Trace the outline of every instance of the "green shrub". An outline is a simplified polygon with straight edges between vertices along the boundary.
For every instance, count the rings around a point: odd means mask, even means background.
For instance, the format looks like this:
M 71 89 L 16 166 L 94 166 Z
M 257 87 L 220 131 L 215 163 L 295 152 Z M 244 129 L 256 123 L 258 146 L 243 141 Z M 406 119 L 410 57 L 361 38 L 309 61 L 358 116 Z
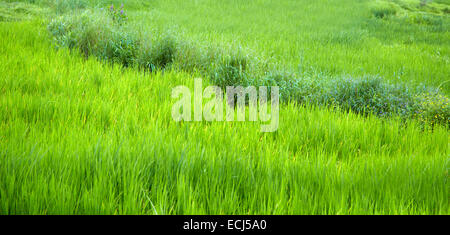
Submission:
M 270 97 L 270 86 L 279 86 L 280 100 L 286 102 L 306 103 L 331 106 L 365 115 L 374 114 L 384 118 L 398 115 L 404 118 L 415 118 L 432 126 L 438 124 L 449 125 L 450 107 L 448 98 L 438 93 L 423 92 L 427 89 L 411 89 L 407 86 L 390 84 L 379 77 L 365 77 L 355 79 L 351 77 L 332 78 L 326 77 L 312 77 L 305 73 L 300 75 L 289 70 L 283 70 L 254 57 L 241 48 L 224 50 L 216 47 L 204 47 L 192 42 L 180 40 L 178 36 L 172 32 L 158 33 L 147 37 L 137 36 L 137 32 L 128 29 L 124 26 L 126 18 L 116 18 L 123 14 L 112 8 L 104 10 L 88 10 L 65 15 L 52 20 L 48 26 L 50 32 L 56 45 L 80 50 L 86 57 L 93 55 L 100 59 L 125 66 L 135 65 L 146 71 L 153 71 L 159 69 L 164 69 L 169 66 L 186 71 L 199 71 L 203 75 L 210 78 L 212 84 L 220 86 L 224 89 L 228 86 L 267 86 Z
M 396 5 L 391 3 L 378 1 L 374 3 L 373 2 L 371 9 L 372 14 L 377 18 L 383 19 L 396 14 L 397 12 Z
M 248 56 L 244 55 L 240 49 L 231 53 L 222 53 L 216 61 L 212 64 L 212 68 L 210 70 L 210 77 L 213 83 L 214 84 L 224 88 L 227 86 L 237 86 L 241 85 L 243 86 L 247 85 L 248 77 L 247 70 L 250 64 Z
M 385 82 L 379 77 L 366 77 L 361 79 L 346 78 L 333 80 L 329 83 L 325 93 L 322 96 L 322 103 L 341 107 L 345 110 L 349 110 L 361 114 L 367 114 L 371 113 L 383 117 L 389 117 L 398 114 L 405 116 L 411 112 L 414 103 L 413 94 L 414 92 L 402 85 L 393 85 Z
M 115 8 L 113 4 L 107 10 L 108 13 L 116 24 L 121 25 L 125 23 L 128 19 L 128 18 L 124 10 L 124 6 L 122 3 L 121 6 L 119 8 Z
M 100 11 L 88 10 L 78 14 L 76 13 L 62 16 L 52 20 L 48 25 L 48 29 L 52 36 L 54 41 L 58 46 L 67 47 L 71 49 L 76 48 L 80 50 L 86 58 L 87 57 L 92 54 L 99 54 L 98 51 L 102 42 L 110 40 L 113 32 L 113 24 L 110 18 Z
M 444 125 L 450 128 L 450 99 L 447 97 L 437 92 L 428 92 L 416 96 L 415 99 L 416 103 L 415 104 L 417 108 L 412 116 L 417 119 L 423 123 L 433 126 L 437 124 Z
M 154 44 L 152 51 L 152 62 L 155 67 L 160 69 L 164 68 L 170 64 L 174 61 L 177 46 L 177 42 L 174 36 L 169 33 L 166 33 L 160 37 Z
M 159 69 L 163 69 L 170 65 L 174 62 L 177 51 L 177 47 L 178 43 L 175 36 L 167 32 L 160 35 L 154 40 L 147 38 L 147 40 L 141 42 L 141 44 L 137 52 L 137 55 L 135 60 L 138 67 L 146 71 L 153 71 Z
M 152 44 L 150 40 L 141 43 L 138 52 L 137 50 L 137 55 L 135 61 L 138 67 L 143 70 L 146 71 L 150 71 L 150 72 L 156 69 L 156 68 L 153 62 L 152 48 Z
M 137 52 L 139 41 L 131 32 L 126 31 L 121 27 L 122 21 L 117 21 L 111 14 L 110 10 L 86 10 L 80 13 L 75 12 L 57 18 L 49 22 L 48 29 L 51 34 L 56 45 L 60 47 L 67 47 L 71 49 L 77 48 L 86 58 L 93 55 L 100 59 L 115 63 L 119 63 L 125 66 L 133 65 Z
M 378 7 L 380 8 L 376 8 L 372 9 L 372 12 L 375 17 L 378 18 L 382 19 L 392 15 L 394 15 L 396 14 L 396 10 L 392 8 L 386 7 Z
M 279 70 L 276 69 L 269 71 L 262 77 L 258 83 L 258 86 L 268 86 L 268 93 L 270 97 L 270 86 L 278 86 L 279 90 L 280 100 L 284 102 L 295 102 L 299 104 L 302 104 L 307 102 L 312 103 L 317 103 L 318 98 L 321 97 L 321 92 L 323 87 L 320 80 L 312 79 L 305 77 L 298 77 L 293 73 L 286 70 Z
M 206 55 L 205 50 L 192 42 L 183 40 L 177 43 L 177 48 L 175 56 L 176 67 L 184 71 L 192 72 L 197 71 L 205 72 L 210 64 L 214 61 L 209 59 L 204 55 Z
M 111 35 L 110 39 L 106 41 L 101 41 L 102 48 L 98 50 L 98 57 L 111 62 L 121 64 L 126 67 L 130 66 L 133 64 L 137 54 L 138 46 L 138 41 L 135 36 L 130 33 L 125 32 L 121 31 L 114 31 Z
M 409 14 L 408 20 L 409 18 L 410 23 L 420 24 L 425 25 L 437 27 L 442 27 L 443 25 L 443 20 L 441 16 L 436 16 L 428 14 L 421 13 L 417 13 L 413 14 Z

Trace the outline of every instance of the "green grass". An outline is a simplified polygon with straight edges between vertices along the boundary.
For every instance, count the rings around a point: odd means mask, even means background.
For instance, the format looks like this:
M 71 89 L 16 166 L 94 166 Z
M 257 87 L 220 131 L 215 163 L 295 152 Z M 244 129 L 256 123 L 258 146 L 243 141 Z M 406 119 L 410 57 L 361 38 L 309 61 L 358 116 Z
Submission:
M 424 127 L 415 120 L 401 120 L 358 115 L 328 108 L 309 105 L 282 104 L 280 108 L 280 127 L 276 133 L 261 133 L 259 122 L 173 122 L 171 115 L 171 89 L 179 85 L 192 87 L 195 74 L 171 69 L 146 73 L 134 68 L 124 68 L 99 61 L 94 57 L 85 58 L 80 52 L 63 48 L 55 50 L 46 27 L 46 19 L 20 22 L 0 22 L 0 214 L 449 214 L 449 131 L 445 126 Z M 448 25 L 440 32 L 423 32 L 428 26 L 406 23 L 402 18 L 380 19 L 374 17 L 365 1 L 257 1 L 253 3 L 235 0 L 227 2 L 197 1 L 153 1 L 144 6 L 148 9 L 130 11 L 130 25 L 154 32 L 170 29 L 178 30 L 191 40 L 223 46 L 241 45 L 260 57 L 271 61 L 278 66 L 299 69 L 317 80 L 344 75 L 378 74 L 387 80 L 438 86 L 448 78 Z M 429 41 L 401 43 L 406 34 L 419 38 L 430 34 Z M 389 26 L 386 33 L 381 33 L 381 27 Z M 448 93 L 448 84 L 441 87 Z
M 409 84 L 396 85 L 378 76 L 366 76 L 362 78 L 349 76 L 342 76 L 334 78 L 318 74 L 318 78 L 311 78 L 312 75 L 278 68 L 240 47 L 228 49 L 221 47 L 206 47 L 201 43 L 193 43 L 173 31 L 146 33 L 142 36 L 142 30 L 133 29 L 134 24 L 128 24 L 128 18 L 122 7 L 115 10 L 112 5 L 111 8 L 76 12 L 52 19 L 48 25 L 48 29 L 56 46 L 63 47 L 81 51 L 85 57 L 94 56 L 103 61 L 110 63 L 120 64 L 126 67 L 137 67 L 145 71 L 164 70 L 168 68 L 191 72 L 199 72 L 199 75 L 209 80 L 220 87 L 240 85 L 279 85 L 281 92 L 280 96 L 283 102 L 290 101 L 295 101 L 299 103 L 312 103 L 320 105 L 331 105 L 361 113 L 374 113 L 380 116 L 388 117 L 399 115 L 403 118 L 417 118 L 429 124 L 442 124 L 450 126 L 450 100 L 437 89 L 428 86 L 422 87 L 413 87 Z M 420 97 L 429 97 L 424 100 Z
M 421 83 L 437 87 L 448 80 L 449 74 L 450 34 L 449 30 L 450 20 L 449 15 L 435 16 L 439 25 L 418 24 L 405 19 L 401 16 L 386 20 L 376 18 L 372 13 L 370 1 L 337 0 L 309 0 L 299 1 L 295 0 L 275 1 L 262 0 L 254 1 L 246 1 L 234 0 L 217 2 L 212 0 L 194 1 L 163 0 L 151 2 L 150 10 L 134 11 L 130 13 L 134 25 L 142 31 L 167 28 L 182 31 L 185 35 L 198 41 L 223 45 L 240 45 L 251 50 L 259 57 L 295 71 L 318 75 L 338 76 L 345 74 L 356 76 L 377 74 L 388 80 L 395 82 L 404 82 L 415 86 Z M 448 95 L 450 91 L 450 82 L 440 86 Z
M 20 2 L 6 2 L 0 1 L 0 22 L 5 21 L 12 21 L 29 20 L 33 18 L 34 17 L 48 14 L 51 12 L 46 8 L 42 8 L 32 4 Z

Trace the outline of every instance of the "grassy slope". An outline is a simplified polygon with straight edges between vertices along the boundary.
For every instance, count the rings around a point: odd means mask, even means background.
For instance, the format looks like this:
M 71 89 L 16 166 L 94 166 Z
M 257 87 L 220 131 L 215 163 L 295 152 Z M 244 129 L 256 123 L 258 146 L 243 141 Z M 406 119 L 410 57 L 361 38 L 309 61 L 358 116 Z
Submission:
M 182 84 L 193 86 L 192 75 L 167 71 L 163 74 L 145 75 L 134 70 L 125 70 L 100 63 L 93 59 L 85 61 L 78 55 L 64 50 L 52 51 L 45 28 L 39 23 L 4 23 L 0 24 L 0 153 L 0 214 L 58 214 L 89 213 L 209 214 L 399 214 L 448 214 L 448 131 L 439 127 L 433 132 L 423 132 L 413 121 L 403 128 L 396 120 L 383 120 L 373 117 L 366 118 L 315 107 L 302 108 L 286 105 L 281 107 L 279 131 L 275 133 L 260 133 L 258 123 L 217 122 L 213 123 L 175 123 L 170 116 L 172 100 L 169 95 L 173 87 Z
M 136 11 L 131 13 L 132 24 L 145 29 L 154 28 L 173 28 L 202 43 L 230 44 L 241 45 L 254 51 L 255 56 L 272 61 L 292 70 L 310 73 L 318 79 L 345 74 L 356 76 L 367 74 L 378 74 L 388 80 L 405 82 L 414 86 L 422 83 L 436 87 L 447 81 L 449 76 L 450 33 L 449 29 L 450 19 L 448 15 L 442 16 L 432 25 L 413 23 L 404 15 L 390 19 L 376 19 L 372 14 L 369 2 L 376 1 L 332 0 L 298 0 L 275 1 L 266 0 L 248 1 L 234 0 L 217 2 L 213 0 L 191 1 L 158 0 L 150 2 L 145 11 Z M 440 87 L 449 95 L 450 83 L 446 83 Z

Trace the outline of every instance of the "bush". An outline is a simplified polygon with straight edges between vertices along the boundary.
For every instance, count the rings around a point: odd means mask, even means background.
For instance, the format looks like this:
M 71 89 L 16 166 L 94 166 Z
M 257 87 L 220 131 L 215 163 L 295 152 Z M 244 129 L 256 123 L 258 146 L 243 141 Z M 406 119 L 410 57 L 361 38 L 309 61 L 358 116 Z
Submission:
M 224 90 L 228 86 L 267 86 L 270 97 L 270 86 L 279 86 L 280 100 L 284 102 L 308 103 L 333 106 L 365 115 L 374 114 L 384 118 L 398 115 L 404 118 L 416 118 L 424 123 L 432 125 L 441 124 L 449 126 L 450 122 L 450 105 L 447 97 L 436 92 L 425 92 L 425 89 L 411 89 L 403 85 L 395 85 L 385 82 L 381 77 L 365 77 L 356 79 L 349 77 L 344 77 L 335 79 L 323 78 L 310 78 L 285 70 L 281 70 L 252 57 L 241 48 L 225 50 L 214 47 L 200 47 L 192 42 L 182 41 L 171 32 L 159 34 L 155 37 L 137 38 L 136 32 L 127 30 L 123 25 L 125 21 L 125 14 L 113 8 L 103 10 L 88 10 L 63 16 L 51 21 L 48 28 L 57 46 L 79 49 L 86 57 L 93 55 L 103 60 L 127 66 L 136 65 L 140 68 L 149 71 L 165 68 L 172 65 L 179 69 L 190 71 L 199 71 L 211 79 L 212 84 L 219 86 Z
M 152 62 L 156 68 L 164 68 L 168 65 L 172 63 L 174 60 L 177 46 L 177 42 L 174 36 L 173 37 L 170 33 L 166 33 L 166 34 L 161 36 L 155 43 L 152 50 Z
M 437 124 L 443 125 L 449 127 L 450 127 L 450 99 L 443 95 L 436 92 L 428 92 L 415 96 L 415 101 L 416 109 L 412 116 L 417 119 L 423 123 L 433 126 Z
M 170 33 L 165 33 L 154 40 L 153 42 L 149 40 L 141 43 L 136 59 L 138 67 L 147 71 L 153 71 L 157 69 L 163 69 L 165 68 L 174 62 L 178 43 L 175 37 Z
M 323 87 L 320 83 L 321 81 L 313 79 L 302 77 L 296 77 L 295 74 L 285 70 L 278 70 L 274 69 L 274 70 L 269 71 L 262 77 L 258 83 L 258 86 L 278 86 L 280 94 L 280 100 L 284 102 L 295 102 L 301 104 L 308 102 L 311 103 L 317 103 L 318 97 L 321 97 L 321 92 Z M 268 94 L 270 97 L 270 88 L 268 88 Z
M 239 50 L 231 54 L 226 53 L 222 53 L 216 61 L 212 65 L 210 71 L 210 77 L 213 83 L 214 84 L 223 88 L 226 88 L 226 86 L 238 86 L 240 85 L 245 86 L 248 79 L 247 72 L 249 65 L 249 61 L 248 56 L 245 55 Z
M 128 19 L 124 10 L 124 6 L 125 5 L 121 4 L 120 8 L 115 8 L 113 4 L 108 8 L 107 12 L 110 15 L 112 19 L 116 24 L 121 25 L 125 23 Z
M 376 18 L 380 18 L 382 19 L 388 16 L 390 16 L 396 14 L 396 13 L 395 9 L 389 8 L 376 8 L 372 9 L 372 12 Z
M 437 27 L 442 27 L 444 23 L 443 22 L 443 18 L 440 16 L 436 16 L 424 13 L 412 13 L 408 15 L 408 20 L 412 23 L 425 25 Z
M 66 47 L 72 49 L 79 49 L 86 58 L 93 55 L 99 58 L 99 59 L 122 64 L 124 66 L 130 66 L 136 57 L 139 41 L 132 33 L 126 31 L 120 26 L 123 22 L 116 19 L 112 16 L 111 10 L 87 10 L 80 13 L 73 13 L 56 18 L 49 23 L 48 29 L 51 34 L 56 45 L 60 47 Z
M 396 6 L 392 4 L 385 2 L 377 2 L 371 7 L 371 11 L 374 16 L 381 19 L 394 15 L 397 13 Z
M 205 72 L 210 64 L 211 64 L 212 60 L 208 59 L 205 55 L 204 49 L 199 47 L 192 42 L 186 41 L 181 41 L 177 43 L 176 55 L 174 59 L 176 63 L 176 67 L 184 71 L 192 72 L 196 71 Z
M 72 14 L 59 17 L 51 21 L 48 26 L 48 29 L 53 37 L 54 42 L 59 46 L 71 48 L 69 49 L 77 48 L 87 57 L 92 54 L 99 54 L 95 53 L 99 48 L 99 43 L 110 40 L 113 32 L 113 28 L 111 19 L 101 12 L 88 10 L 78 14 Z
M 144 70 L 145 71 L 150 71 L 150 72 L 156 69 L 153 62 L 152 53 L 152 44 L 150 41 L 146 41 L 141 43 L 138 51 L 137 52 L 137 56 L 135 61 L 137 65 L 139 68 Z
M 112 32 L 110 40 L 104 41 L 101 42 L 102 48 L 98 50 L 98 57 L 111 62 L 121 64 L 126 67 L 131 66 L 134 62 L 137 53 L 138 47 L 138 40 L 130 33 L 119 31 Z
M 351 110 L 360 114 L 367 114 L 371 113 L 383 117 L 389 117 L 398 114 L 402 116 L 406 116 L 410 114 L 414 104 L 413 91 L 402 85 L 393 85 L 385 82 L 379 77 L 364 77 L 366 78 L 358 79 L 349 78 L 337 79 L 330 82 L 326 91 L 322 96 L 322 103 L 341 107 L 345 110 Z

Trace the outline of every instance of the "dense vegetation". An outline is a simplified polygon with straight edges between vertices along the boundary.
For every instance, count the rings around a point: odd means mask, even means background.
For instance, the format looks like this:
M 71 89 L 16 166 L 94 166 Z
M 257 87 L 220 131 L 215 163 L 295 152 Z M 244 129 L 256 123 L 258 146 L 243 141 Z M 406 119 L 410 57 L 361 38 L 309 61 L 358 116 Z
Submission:
M 119 9 L 112 5 L 106 9 L 79 11 L 52 20 L 48 27 L 57 45 L 70 48 L 78 48 L 85 57 L 93 55 L 100 59 L 128 67 L 134 65 L 142 69 L 152 71 L 159 69 L 164 69 L 168 66 L 186 71 L 200 71 L 202 76 L 211 78 L 212 83 L 222 87 L 242 85 L 276 85 L 281 87 L 281 96 L 284 101 L 295 101 L 299 103 L 311 103 L 327 105 L 336 105 L 360 113 L 372 113 L 382 116 L 400 115 L 405 118 L 417 117 L 428 124 L 450 124 L 450 103 L 448 98 L 441 94 L 439 89 L 432 89 L 424 87 L 408 87 L 391 84 L 378 77 L 369 77 L 361 80 L 345 77 L 322 79 L 312 79 L 294 70 L 282 69 L 251 54 L 239 47 L 226 50 L 214 47 L 207 47 L 200 50 L 201 43 L 186 43 L 184 38 L 171 32 L 156 32 L 151 35 L 147 34 L 138 35 L 136 28 L 127 28 L 125 24 L 128 19 L 123 4 Z M 380 17 L 377 9 L 375 16 Z M 433 106 L 439 105 L 437 109 Z
M 450 125 L 449 81 L 449 1 L 268 1 L 123 1 L 96 1 L 78 0 L 58 1 L 30 1 L 0 3 L 0 91 L 0 213 L 11 214 L 99 213 L 112 214 L 189 214 L 193 213 L 228 214 L 448 214 L 448 129 Z M 274 133 L 261 133 L 257 122 L 174 122 L 171 118 L 171 89 L 179 84 L 192 87 L 195 76 L 207 77 L 209 83 L 219 85 L 279 85 L 283 102 L 280 115 L 280 129 Z

